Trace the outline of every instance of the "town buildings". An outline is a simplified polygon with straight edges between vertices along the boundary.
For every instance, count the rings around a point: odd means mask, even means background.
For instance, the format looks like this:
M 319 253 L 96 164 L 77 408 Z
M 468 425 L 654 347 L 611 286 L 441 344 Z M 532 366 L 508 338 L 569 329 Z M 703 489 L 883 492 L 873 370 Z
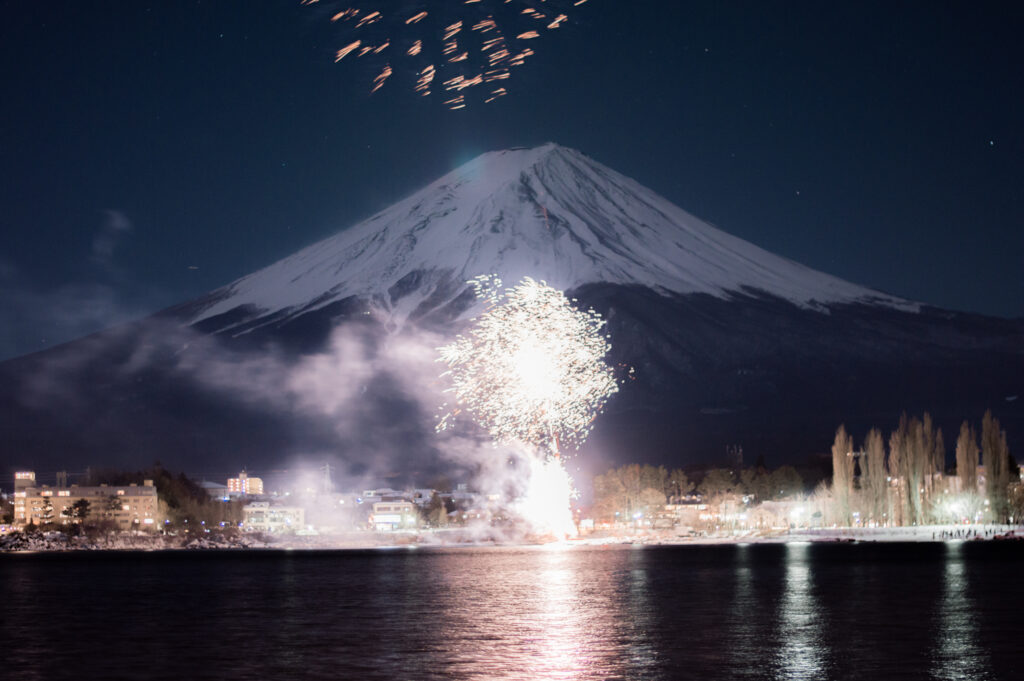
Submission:
M 399 529 L 415 529 L 419 524 L 419 515 L 415 505 L 411 501 L 403 500 L 377 502 L 373 504 L 373 511 L 370 520 L 374 528 L 379 531 L 391 531 Z
M 243 469 L 237 478 L 229 478 L 227 481 L 227 490 L 229 495 L 240 495 L 245 496 L 262 495 L 264 492 L 263 482 L 261 478 L 255 477 L 250 477 Z
M 272 533 L 292 533 L 304 529 L 305 519 L 305 510 L 299 507 L 273 506 L 268 502 L 253 502 L 243 508 L 244 519 L 243 528 L 248 531 Z
M 132 484 L 121 486 L 49 486 L 36 484 L 35 472 L 30 471 L 15 472 L 14 511 L 14 526 L 21 527 L 31 524 L 39 526 L 110 522 L 118 530 L 155 530 L 160 523 L 157 492 L 151 480 L 145 480 L 143 485 Z

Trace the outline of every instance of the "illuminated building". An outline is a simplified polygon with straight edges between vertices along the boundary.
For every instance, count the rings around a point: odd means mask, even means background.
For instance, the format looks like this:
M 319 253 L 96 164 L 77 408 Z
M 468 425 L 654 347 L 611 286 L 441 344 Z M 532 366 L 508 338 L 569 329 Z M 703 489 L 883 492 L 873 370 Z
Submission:
M 227 488 L 228 494 L 239 495 L 259 495 L 263 494 L 263 482 L 261 478 L 255 477 L 251 477 L 243 470 L 237 478 L 231 478 L 227 480 Z
M 382 501 L 373 504 L 373 513 L 370 520 L 376 530 L 381 531 L 390 531 L 398 529 L 411 529 L 417 526 L 419 517 L 414 504 L 404 500 L 397 500 L 393 501 Z
M 290 533 L 303 529 L 305 513 L 304 509 L 297 507 L 271 506 L 270 502 L 253 502 L 243 508 L 244 517 L 243 524 L 244 529 L 248 531 L 275 533 Z
M 112 522 L 121 530 L 140 529 L 155 530 L 158 525 L 158 500 L 157 491 L 151 480 L 145 480 L 143 485 L 132 484 L 124 486 L 70 486 L 52 487 L 45 485 L 37 486 L 34 472 L 16 472 L 15 477 L 14 508 L 14 525 L 21 528 L 29 524 L 71 525 L 83 523 Z M 83 500 L 88 501 L 88 513 L 84 519 L 77 516 L 74 509 L 75 504 Z

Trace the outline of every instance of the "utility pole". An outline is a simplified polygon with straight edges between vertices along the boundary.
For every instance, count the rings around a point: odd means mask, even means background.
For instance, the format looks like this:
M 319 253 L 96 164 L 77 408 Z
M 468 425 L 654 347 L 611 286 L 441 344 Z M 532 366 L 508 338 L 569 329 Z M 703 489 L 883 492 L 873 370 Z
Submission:
M 319 469 L 324 473 L 322 485 L 322 492 L 325 494 L 329 494 L 333 492 L 333 485 L 331 477 L 331 466 L 329 463 L 325 463 L 325 465 Z

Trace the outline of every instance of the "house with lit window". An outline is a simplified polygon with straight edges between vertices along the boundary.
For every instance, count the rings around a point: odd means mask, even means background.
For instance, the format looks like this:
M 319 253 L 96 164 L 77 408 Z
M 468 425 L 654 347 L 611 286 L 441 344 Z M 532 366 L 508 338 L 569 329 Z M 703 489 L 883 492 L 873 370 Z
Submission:
M 414 504 L 408 500 L 379 501 L 373 504 L 373 511 L 369 521 L 377 531 L 392 531 L 400 529 L 415 529 L 419 523 L 419 515 Z
M 35 473 L 31 471 L 15 472 L 14 511 L 14 525 L 19 528 L 31 524 L 38 525 L 66 525 L 87 523 L 111 522 L 120 530 L 154 530 L 160 525 L 157 491 L 151 480 L 145 480 L 142 485 L 132 483 L 124 486 L 50 486 L 37 484 Z M 83 500 L 87 502 L 87 511 L 82 512 L 83 504 L 78 504 Z
M 272 533 L 292 533 L 304 529 L 305 519 L 305 512 L 303 508 L 297 507 L 275 506 L 268 502 L 253 502 L 243 507 L 243 527 L 246 531 Z

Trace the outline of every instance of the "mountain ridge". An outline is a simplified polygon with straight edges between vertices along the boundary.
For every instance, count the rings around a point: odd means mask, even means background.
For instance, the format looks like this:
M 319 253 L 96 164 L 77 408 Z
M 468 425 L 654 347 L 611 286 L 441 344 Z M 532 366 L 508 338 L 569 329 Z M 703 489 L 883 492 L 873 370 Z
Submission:
M 401 322 L 433 295 L 436 308 L 463 294 L 465 281 L 480 274 L 496 274 L 510 285 L 527 275 L 564 290 L 601 282 L 643 286 L 670 293 L 708 293 L 722 298 L 759 290 L 825 312 L 829 304 L 859 302 L 917 311 L 917 303 L 851 283 L 775 255 L 696 218 L 660 196 L 577 151 L 549 143 L 539 147 L 489 152 L 472 160 L 366 220 L 216 290 L 194 302 L 190 323 L 198 323 L 248 306 L 258 316 L 308 312 L 351 295 L 371 299 L 393 319 Z M 392 292 L 408 287 L 408 277 L 415 277 L 419 296 L 404 291 L 399 305 Z M 220 330 L 229 332 L 243 322 L 235 318 Z

